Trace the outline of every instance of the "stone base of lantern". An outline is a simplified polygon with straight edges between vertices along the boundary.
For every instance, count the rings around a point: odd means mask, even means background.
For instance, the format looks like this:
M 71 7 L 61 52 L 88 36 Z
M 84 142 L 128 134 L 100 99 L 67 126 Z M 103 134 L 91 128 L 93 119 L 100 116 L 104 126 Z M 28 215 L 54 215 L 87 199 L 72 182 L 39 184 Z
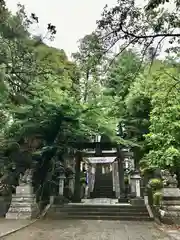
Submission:
M 162 191 L 162 202 L 161 206 L 159 210 L 160 218 L 161 222 L 165 223 L 166 224 L 180 224 L 180 189 L 178 188 L 163 188 Z
M 118 199 L 118 203 L 128 203 L 129 201 L 128 197 L 124 195 L 121 195 Z
M 173 206 L 165 206 L 161 207 L 160 211 L 159 209 L 160 218 L 161 222 L 165 224 L 178 224 L 179 226 L 180 222 L 180 206 L 175 206 L 171 205 Z
M 70 201 L 65 197 L 61 195 L 57 196 L 54 196 L 53 204 L 58 205 L 59 204 L 60 205 L 65 203 L 69 203 Z
M 144 199 L 140 197 L 135 197 L 137 198 L 134 198 L 130 200 L 130 204 L 134 206 L 141 206 L 145 205 Z

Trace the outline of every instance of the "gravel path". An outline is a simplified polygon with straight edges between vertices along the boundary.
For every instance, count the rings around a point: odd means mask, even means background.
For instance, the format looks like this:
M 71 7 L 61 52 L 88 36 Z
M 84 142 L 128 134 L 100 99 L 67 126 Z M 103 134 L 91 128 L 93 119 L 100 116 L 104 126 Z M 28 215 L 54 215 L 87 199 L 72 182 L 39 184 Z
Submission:
M 29 227 L 24 229 L 9 236 L 2 238 L 4 240 L 170 240 L 167 236 L 158 230 L 154 227 L 154 223 L 148 222 L 137 222 L 111 221 L 89 220 L 62 220 L 58 221 L 42 220 L 44 221 L 39 221 Z

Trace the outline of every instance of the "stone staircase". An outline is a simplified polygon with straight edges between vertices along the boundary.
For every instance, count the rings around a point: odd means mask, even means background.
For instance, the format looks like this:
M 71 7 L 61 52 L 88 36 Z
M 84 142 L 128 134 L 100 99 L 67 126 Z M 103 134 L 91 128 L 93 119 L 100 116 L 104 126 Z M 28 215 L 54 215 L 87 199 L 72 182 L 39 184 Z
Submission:
M 79 219 L 100 220 L 120 220 L 141 221 L 148 221 L 152 220 L 149 216 L 146 206 L 133 206 L 129 204 L 124 205 L 118 204 L 113 204 L 109 205 L 103 204 L 75 204 L 71 203 L 63 206 L 60 206 L 54 205 L 51 207 L 46 215 L 46 218 L 51 219 Z
M 113 190 L 113 186 L 109 184 L 106 185 L 106 183 L 102 181 L 98 181 L 99 184 L 94 186 L 94 189 L 92 193 L 90 193 L 90 197 L 93 198 L 115 198 L 115 192 Z
M 94 189 L 92 193 L 90 193 L 90 197 L 93 198 L 115 198 L 115 192 L 113 191 L 113 187 L 112 172 L 106 173 L 107 174 L 102 174 L 101 167 L 99 169 L 97 165 L 95 179 Z

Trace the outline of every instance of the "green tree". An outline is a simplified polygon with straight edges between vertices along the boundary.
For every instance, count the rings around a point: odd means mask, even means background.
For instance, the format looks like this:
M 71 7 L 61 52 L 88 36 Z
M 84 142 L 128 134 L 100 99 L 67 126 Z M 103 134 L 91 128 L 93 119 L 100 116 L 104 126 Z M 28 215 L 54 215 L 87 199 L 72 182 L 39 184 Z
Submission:
M 79 68 L 81 74 L 80 75 L 80 82 L 82 101 L 86 102 L 95 98 L 99 91 L 101 91 L 101 80 L 103 73 L 103 68 L 105 64 L 105 60 L 103 56 L 103 50 L 101 46 L 101 44 L 95 33 L 94 33 L 87 35 L 83 38 L 80 41 L 79 47 L 79 51 L 73 54 L 72 55 Z
M 130 107 L 127 103 L 127 98 L 130 93 L 132 86 L 138 77 L 140 73 L 138 70 L 141 67 L 141 73 L 143 70 L 143 66 L 141 66 L 141 61 L 137 53 L 136 53 L 131 50 L 125 50 L 122 54 L 113 64 L 109 71 L 107 75 L 106 84 L 105 94 L 112 96 L 112 114 L 116 116 L 119 120 L 119 131 L 121 136 L 127 140 L 133 140 L 132 142 L 136 143 L 133 138 L 137 134 L 133 134 L 136 128 L 133 122 L 131 122 L 134 113 Z M 135 118 L 138 116 L 134 116 Z
M 176 76 L 177 78 L 179 74 L 176 69 L 171 68 L 164 71 L 157 72 L 154 77 L 154 84 L 157 92 L 154 91 L 151 98 L 152 110 L 150 116 L 150 132 L 146 135 L 146 139 L 148 146 L 150 150 L 148 154 L 144 158 L 149 164 L 155 167 L 167 168 L 172 170 L 179 169 L 179 142 L 180 138 L 179 133 L 179 102 L 180 102 L 178 89 L 174 88 L 175 80 L 173 80 L 171 76 Z
M 165 3 L 170 1 L 160 1 L 150 0 L 146 6 L 140 6 L 133 0 L 119 0 L 115 6 L 110 8 L 106 5 L 102 14 L 101 18 L 98 22 L 97 34 L 99 34 L 99 38 L 102 40 L 104 48 L 108 51 L 119 42 L 121 45 L 120 53 L 129 46 L 136 46 L 141 49 L 143 57 L 148 50 L 154 48 L 154 56 L 163 43 L 164 39 L 168 40 L 170 44 L 174 44 L 170 48 L 168 47 L 167 51 L 173 50 L 178 51 L 179 47 L 179 39 L 178 39 L 180 35 L 177 30 L 179 27 L 179 1 L 171 1 L 171 5 L 175 6 L 173 12 L 168 10 L 168 7 L 165 6 Z

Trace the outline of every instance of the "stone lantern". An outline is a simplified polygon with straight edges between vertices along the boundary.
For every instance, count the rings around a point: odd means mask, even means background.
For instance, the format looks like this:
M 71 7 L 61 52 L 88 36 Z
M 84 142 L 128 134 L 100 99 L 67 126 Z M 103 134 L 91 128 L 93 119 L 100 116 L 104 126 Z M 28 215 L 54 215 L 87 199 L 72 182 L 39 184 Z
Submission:
M 51 196 L 50 198 L 50 202 L 51 204 L 56 203 L 62 202 L 64 197 L 63 198 L 64 190 L 64 182 L 66 178 L 65 174 L 65 170 L 64 167 L 61 162 L 57 161 L 55 165 L 55 169 L 56 169 L 55 175 L 57 176 L 57 181 L 56 186 L 57 186 L 54 196 Z
M 139 172 L 138 171 L 134 171 L 131 175 L 130 178 L 131 192 L 132 196 L 136 197 L 140 197 L 140 183 L 141 177 Z
M 131 196 L 135 197 L 132 199 L 131 200 L 131 204 L 136 205 L 143 205 L 144 203 L 144 199 L 141 198 L 141 188 L 140 183 L 141 179 L 140 172 L 136 170 L 136 171 L 133 172 L 130 178 L 131 192 Z

